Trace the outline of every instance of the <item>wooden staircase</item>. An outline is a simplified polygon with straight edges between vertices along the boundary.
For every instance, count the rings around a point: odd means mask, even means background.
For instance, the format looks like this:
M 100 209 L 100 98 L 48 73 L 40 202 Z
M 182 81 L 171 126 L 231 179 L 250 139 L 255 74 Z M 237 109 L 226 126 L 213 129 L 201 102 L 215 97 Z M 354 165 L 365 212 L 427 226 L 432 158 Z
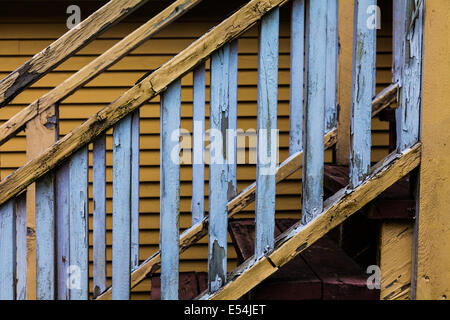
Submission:
M 422 20 L 423 5 L 413 6 L 414 0 L 396 0 L 396 17 L 406 18 L 395 22 L 394 83 L 374 98 L 376 29 L 368 27 L 367 7 L 377 5 L 375 0 L 355 0 L 355 28 L 352 94 L 352 125 L 349 184 L 324 201 L 323 184 L 324 150 L 333 147 L 337 140 L 337 64 L 338 50 L 336 1 L 301 0 L 251 0 L 172 59 L 144 77 L 141 81 L 65 136 L 41 147 L 26 164 L 0 182 L 0 299 L 22 299 L 27 280 L 27 272 L 18 267 L 26 261 L 26 249 L 23 244 L 27 231 L 23 223 L 30 185 L 35 183 L 37 270 L 37 299 L 111 299 L 130 299 L 130 290 L 143 280 L 161 269 L 161 299 L 177 299 L 179 283 L 179 255 L 207 234 L 209 239 L 208 288 L 197 299 L 238 299 L 262 282 L 413 170 L 420 165 L 421 145 L 418 138 L 420 99 L 414 100 L 420 81 L 421 64 L 413 59 L 404 59 L 407 52 L 417 57 L 422 54 Z M 194 80 L 194 111 L 203 133 L 205 124 L 205 66 L 208 59 L 211 65 L 210 129 L 221 137 L 210 145 L 209 182 L 209 215 L 205 216 L 203 187 L 193 191 L 192 227 L 179 235 L 180 171 L 178 139 L 172 140 L 173 133 L 180 129 L 181 78 L 192 71 Z M 37 122 L 46 127 L 51 120 L 58 126 L 58 104 L 170 23 L 197 5 L 202 0 L 178 0 L 48 93 L 25 108 L 0 127 L 0 144 Z M 228 129 L 236 129 L 237 101 L 237 40 L 246 30 L 260 23 L 258 90 L 258 157 L 256 181 L 238 194 L 236 180 L 236 143 L 225 138 Z M 139 265 L 139 106 L 157 96 L 161 98 L 161 223 L 160 250 Z M 146 2 L 142 0 L 111 1 L 0 82 L 0 106 L 4 106 L 20 93 L 111 26 Z M 291 87 L 291 113 L 290 157 L 278 165 L 276 140 L 270 138 L 277 129 L 278 51 L 279 6 L 292 3 Z M 227 221 L 254 201 L 256 209 L 255 253 L 230 273 L 227 269 Z M 275 185 L 301 168 L 303 174 L 302 219 L 275 238 Z M 371 166 L 371 118 L 398 101 L 397 118 L 397 149 L 376 165 Z M 105 132 L 114 128 L 113 175 L 113 286 L 107 289 L 105 270 Z M 88 225 L 88 144 L 93 144 L 94 178 L 94 292 L 89 292 Z M 194 142 L 193 186 L 204 183 L 203 140 L 201 145 Z M 66 269 L 76 265 L 78 285 L 72 289 Z M 305 52 L 305 80 L 303 73 Z

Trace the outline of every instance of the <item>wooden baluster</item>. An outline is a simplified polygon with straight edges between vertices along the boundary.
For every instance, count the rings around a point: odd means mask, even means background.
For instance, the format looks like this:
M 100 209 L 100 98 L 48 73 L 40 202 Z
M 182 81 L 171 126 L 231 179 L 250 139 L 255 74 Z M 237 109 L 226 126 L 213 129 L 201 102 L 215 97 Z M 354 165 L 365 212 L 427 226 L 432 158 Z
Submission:
M 69 195 L 70 214 L 69 218 L 70 232 L 70 264 L 69 268 L 70 300 L 88 300 L 88 263 L 89 259 L 88 254 L 89 247 L 88 228 L 88 147 L 84 146 L 73 155 L 70 161 L 69 168 L 70 181 L 69 188 L 70 188 Z
M 272 250 L 274 245 L 275 219 L 276 175 L 276 170 L 278 154 L 277 110 L 278 94 L 278 64 L 279 42 L 279 9 L 277 8 L 272 11 L 262 18 L 261 24 L 259 48 L 258 93 L 258 134 L 257 157 L 256 188 L 256 231 L 255 254 L 256 258 L 260 257 L 268 251 Z
M 228 181 L 228 167 L 225 161 L 226 147 L 226 136 L 222 134 L 225 128 L 229 125 L 228 115 L 229 108 L 228 81 L 230 50 L 230 44 L 226 45 L 212 54 L 211 61 L 211 81 L 210 114 L 210 163 L 209 167 L 210 171 L 209 178 L 209 231 L 208 278 L 208 285 L 210 293 L 216 291 L 225 284 L 226 280 L 227 264 L 227 223 Z
M 367 9 L 371 6 L 376 5 L 376 0 L 358 0 L 355 4 L 354 39 L 353 50 L 352 89 L 351 121 L 350 168 L 350 184 L 354 189 L 361 184 L 368 174 L 371 166 L 371 132 L 372 102 L 374 83 L 374 76 L 376 49 L 376 27 L 368 28 L 368 18 Z
M 112 256 L 112 300 L 128 300 L 130 296 L 131 249 L 131 139 L 131 130 L 132 116 L 130 115 L 121 120 L 114 128 L 113 137 L 113 233 Z
M 193 75 L 194 75 L 193 92 L 194 96 L 193 107 L 193 162 L 192 185 L 192 200 L 191 204 L 192 220 L 192 226 L 199 222 L 204 218 L 204 172 L 205 168 L 204 161 L 205 111 L 205 75 L 205 64 L 203 63 L 195 69 Z
M 140 173 L 140 111 L 138 109 L 132 113 L 131 134 L 131 269 L 133 270 L 138 267 L 139 263 L 139 219 Z
M 70 247 L 70 230 L 69 226 L 70 218 L 70 166 L 69 161 L 64 163 L 56 170 L 55 187 L 56 211 L 56 267 L 57 281 L 56 285 L 57 297 L 58 300 L 70 300 L 70 292 L 68 284 L 69 277 L 70 257 L 69 253 Z
M 39 300 L 55 300 L 55 289 L 55 206 L 54 173 L 50 172 L 36 181 L 36 267 L 37 265 L 36 276 L 37 281 L 36 288 L 36 298 Z
M 339 50 L 338 27 L 338 0 L 327 0 L 327 54 L 326 66 L 327 70 L 326 85 L 325 120 L 325 132 L 328 132 L 337 127 L 337 96 L 338 74 L 338 56 Z
M 18 300 L 26 300 L 27 288 L 27 239 L 26 210 L 26 192 L 17 197 L 16 202 L 16 247 L 17 251 L 16 255 L 17 271 L 16 298 Z
M 304 73 L 304 55 L 305 15 L 305 0 L 294 0 L 292 4 L 291 19 L 291 39 L 290 74 L 290 138 L 289 151 L 291 155 L 302 150 L 303 111 Z
M 104 291 L 106 288 L 106 136 L 104 134 L 93 142 L 93 204 L 94 208 L 93 213 L 93 274 L 94 298 Z
M 232 200 L 237 194 L 237 109 L 238 99 L 237 95 L 238 85 L 238 40 L 235 40 L 230 43 L 228 66 L 228 125 L 225 133 L 227 138 L 227 151 L 228 173 L 228 201 Z
M 323 184 L 324 150 L 324 127 L 326 80 L 326 66 L 327 40 L 326 33 L 327 1 L 308 1 L 307 6 L 307 21 L 306 74 L 306 98 L 304 132 L 303 177 L 302 223 L 307 224 L 322 212 L 323 208 Z
M 16 276 L 16 225 L 15 200 L 13 199 L 7 202 L 0 207 L 0 282 L 0 300 L 15 300 Z
M 180 150 L 179 141 L 173 138 L 175 133 L 180 130 L 181 118 L 181 80 L 175 80 L 161 96 L 161 151 L 160 160 L 161 172 L 160 177 L 161 181 L 160 186 L 160 239 L 161 261 L 161 300 L 178 300 L 179 276 L 179 221 L 180 199 L 180 173 L 179 154 Z

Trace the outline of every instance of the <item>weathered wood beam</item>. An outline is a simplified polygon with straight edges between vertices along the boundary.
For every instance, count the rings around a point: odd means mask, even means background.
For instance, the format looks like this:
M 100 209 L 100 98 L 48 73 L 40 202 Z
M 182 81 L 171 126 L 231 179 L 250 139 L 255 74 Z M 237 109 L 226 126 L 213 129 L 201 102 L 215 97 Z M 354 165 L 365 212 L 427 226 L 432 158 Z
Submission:
M 327 200 L 323 213 L 306 225 L 302 225 L 300 221 L 277 238 L 275 250 L 269 255 L 255 261 L 251 258 L 235 269 L 229 277 L 231 281 L 215 294 L 204 293 L 197 298 L 202 299 L 220 299 L 233 300 L 239 298 L 276 271 L 332 229 L 344 221 L 385 190 L 420 164 L 421 144 L 419 143 L 400 154 L 396 153 L 391 154 L 372 168 L 372 172 L 362 184 L 352 191 L 348 187 L 343 189 Z
M 4 106 L 22 91 L 34 83 L 96 38 L 112 26 L 147 2 L 149 0 L 112 0 L 84 20 L 76 27 L 71 29 L 58 39 L 40 52 L 34 56 L 19 68 L 0 81 L 0 107 Z M 49 104 L 53 105 L 56 101 Z
M 193 244 L 207 235 L 209 222 L 209 218 L 205 217 L 182 234 L 180 240 L 180 253 L 184 252 Z M 131 277 L 131 288 L 135 287 L 149 275 L 159 270 L 160 266 L 160 250 L 141 264 L 139 268 L 132 272 Z M 246 188 L 232 200 L 228 202 L 228 218 L 231 218 L 249 205 L 255 200 L 256 182 Z M 277 170 L 276 181 L 278 183 L 282 181 L 302 167 L 302 158 L 303 152 L 297 152 L 284 161 Z M 335 145 L 337 138 L 337 130 L 335 129 L 326 134 L 324 140 L 324 148 L 325 150 Z M 97 299 L 111 299 L 111 290 L 110 288 Z M 391 90 L 388 90 L 394 98 L 396 95 L 395 86 L 390 86 Z M 380 100 L 377 95 L 373 102 L 373 106 L 380 104 Z
M 203 0 L 178 0 L 130 34 L 69 78 L 40 98 L 35 101 L 15 115 L 0 127 L 0 145 L 4 144 L 9 139 L 20 131 L 27 122 L 36 117 L 54 104 L 66 98 L 108 68 L 117 62 L 123 57 L 175 20 L 195 6 Z

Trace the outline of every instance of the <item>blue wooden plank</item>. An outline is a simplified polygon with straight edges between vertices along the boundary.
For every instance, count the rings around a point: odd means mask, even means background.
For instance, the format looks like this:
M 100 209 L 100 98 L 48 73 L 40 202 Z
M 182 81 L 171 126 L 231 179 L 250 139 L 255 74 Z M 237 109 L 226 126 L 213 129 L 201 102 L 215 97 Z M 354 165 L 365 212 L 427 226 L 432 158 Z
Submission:
M 194 95 L 193 104 L 193 159 L 192 192 L 191 213 L 192 211 L 192 225 L 194 225 L 202 220 L 204 216 L 204 172 L 205 168 L 204 159 L 204 145 L 205 123 L 205 83 L 206 79 L 205 70 L 205 64 L 203 63 L 195 69 L 194 72 L 193 95 Z
M 0 300 L 15 300 L 16 266 L 16 228 L 15 205 L 15 200 L 11 199 L 0 207 L 0 282 Z
M 88 251 L 89 247 L 88 230 L 88 147 L 83 147 L 72 156 L 69 166 L 70 184 L 69 198 L 70 212 L 69 218 L 70 232 L 70 246 L 69 287 L 71 300 L 88 300 Z
M 324 122 L 325 110 L 327 37 L 326 30 L 327 8 L 327 1 L 309 1 L 307 11 L 307 34 L 306 59 L 306 97 L 304 131 L 303 178 L 302 182 L 303 186 L 302 209 L 302 223 L 306 224 L 322 212 L 323 208 L 323 178 L 324 156 Z
M 17 252 L 16 254 L 17 270 L 16 299 L 19 300 L 26 300 L 27 296 L 27 236 L 26 213 L 26 192 L 16 198 L 16 248 Z
M 50 173 L 36 181 L 36 296 L 37 300 L 55 300 L 55 205 L 54 174 Z
M 69 226 L 70 214 L 70 169 L 69 162 L 66 162 L 58 168 L 56 172 L 55 183 L 56 215 L 56 267 L 57 281 L 56 285 L 57 297 L 58 300 L 70 300 L 70 293 L 68 283 L 68 274 L 70 263 L 69 251 L 70 249 L 70 230 Z
M 279 9 L 277 8 L 272 11 L 262 18 L 260 34 L 259 49 L 258 90 L 258 108 L 257 125 L 258 133 L 257 156 L 256 187 L 256 230 L 255 257 L 261 257 L 265 252 L 273 250 L 274 245 L 276 180 L 275 171 L 277 163 L 278 151 L 277 112 L 278 88 L 278 64 L 279 42 Z
M 338 70 L 338 26 L 338 0 L 328 0 L 327 5 L 327 62 L 326 60 L 327 72 L 325 114 L 325 131 L 329 132 L 337 126 L 337 92 Z
M 399 91 L 399 107 L 396 111 L 397 135 L 397 150 L 400 152 L 412 146 L 418 142 L 420 138 L 420 125 L 422 93 L 422 74 L 423 52 L 424 5 L 424 1 L 418 0 L 407 0 L 403 1 L 394 1 L 395 18 L 394 25 L 394 81 L 401 84 Z
M 179 280 L 179 221 L 180 199 L 180 173 L 179 154 L 180 150 L 179 141 L 173 138 L 175 133 L 180 130 L 181 116 L 181 80 L 177 80 L 168 87 L 161 97 L 161 142 L 160 177 L 161 181 L 160 186 L 160 239 L 161 261 L 161 300 L 174 300 L 178 299 Z
M 140 205 L 139 207 L 140 179 L 140 115 L 139 108 L 132 113 L 131 134 L 131 269 L 134 270 L 139 266 L 139 213 Z
M 104 134 L 93 142 L 93 204 L 94 208 L 93 213 L 93 273 L 94 297 L 96 297 L 106 289 L 106 136 Z
M 112 300 L 128 300 L 130 296 L 131 249 L 131 139 L 131 130 L 132 116 L 130 115 L 121 120 L 114 128 L 113 137 L 113 233 L 112 256 Z
M 226 137 L 222 133 L 229 123 L 228 117 L 229 97 L 228 77 L 229 68 L 230 48 L 229 43 L 211 55 L 211 79 L 210 102 L 210 138 L 209 193 L 209 229 L 208 282 L 209 292 L 216 291 L 226 283 L 227 262 L 227 228 L 228 176 L 228 167 L 225 161 L 226 154 L 225 143 Z
M 290 138 L 289 151 L 291 155 L 302 150 L 303 111 L 304 76 L 304 49 L 305 45 L 304 41 L 305 31 L 305 0 L 295 0 L 292 2 L 291 21 L 291 38 L 290 71 Z
M 369 173 L 371 165 L 371 130 L 372 104 L 374 81 L 374 77 L 376 49 L 376 28 L 367 28 L 367 22 L 368 18 L 367 9 L 370 6 L 376 5 L 376 0 L 357 0 L 355 4 L 354 38 L 353 51 L 352 90 L 351 120 L 350 171 L 350 184 L 354 188 L 361 184 Z
M 232 200 L 237 194 L 237 119 L 238 89 L 238 41 L 234 40 L 229 45 L 228 74 L 228 114 L 227 139 L 227 151 L 228 173 L 228 200 Z

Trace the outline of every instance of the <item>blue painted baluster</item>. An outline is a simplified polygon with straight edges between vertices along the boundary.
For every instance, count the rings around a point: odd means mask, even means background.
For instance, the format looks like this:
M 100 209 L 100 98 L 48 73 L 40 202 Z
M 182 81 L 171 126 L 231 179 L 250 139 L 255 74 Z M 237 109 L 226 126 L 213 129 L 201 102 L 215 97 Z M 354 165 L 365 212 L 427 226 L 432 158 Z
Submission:
M 306 72 L 306 98 L 304 132 L 303 179 L 302 216 L 302 223 L 306 224 L 322 212 L 323 208 L 323 178 L 324 156 L 324 127 L 325 105 L 326 79 L 326 68 L 327 38 L 326 30 L 327 8 L 327 1 L 309 1 L 307 11 L 307 21 Z
M 161 300 L 178 300 L 179 276 L 179 221 L 180 199 L 180 173 L 179 156 L 180 148 L 178 139 L 174 139 L 175 136 L 179 138 L 179 132 L 181 121 L 181 80 L 177 80 L 168 87 L 161 97 L 161 145 L 160 164 L 161 168 L 160 179 L 160 238 L 161 260 Z
M 112 300 L 128 300 L 130 296 L 131 248 L 131 139 L 131 130 L 132 116 L 128 115 L 115 126 L 113 133 L 113 233 L 112 256 Z
M 295 0 L 292 2 L 291 21 L 291 39 L 290 74 L 290 139 L 289 150 L 291 155 L 302 150 L 303 111 L 304 73 L 304 55 L 305 15 L 305 0 Z
M 237 119 L 237 110 L 238 98 L 237 94 L 238 84 L 238 40 L 235 40 L 230 43 L 228 66 L 228 125 L 226 130 L 227 138 L 227 150 L 228 172 L 228 200 L 232 200 L 237 194 Z
M 54 173 L 49 173 L 36 181 L 36 269 L 36 296 L 37 300 L 55 300 L 55 196 Z
M 70 214 L 70 166 L 68 161 L 58 168 L 56 172 L 55 183 L 56 215 L 56 268 L 57 280 L 56 287 L 58 300 L 70 300 L 70 293 L 68 283 L 68 273 L 70 265 L 70 258 L 69 254 L 70 246 L 70 230 L 69 226 Z
M 394 26 L 394 81 L 401 84 L 399 96 L 399 106 L 396 110 L 397 136 L 397 150 L 400 152 L 412 146 L 418 142 L 420 137 L 420 125 L 422 85 L 423 41 L 424 23 L 424 1 L 416 0 L 406 0 L 402 1 L 394 0 L 394 7 L 395 21 Z
M 70 230 L 70 264 L 69 268 L 70 300 L 88 300 L 88 251 L 89 247 L 88 234 L 88 147 L 83 147 L 72 156 L 69 166 L 70 186 L 69 198 L 70 210 L 70 216 L 69 220 Z
M 16 280 L 16 228 L 15 205 L 15 200 L 13 199 L 7 202 L 0 207 L 0 300 L 15 300 Z
M 132 113 L 131 142 L 131 269 L 133 270 L 138 267 L 139 263 L 139 209 L 140 171 L 139 173 L 140 165 L 140 113 L 138 109 Z
M 202 220 L 204 216 L 204 172 L 205 168 L 204 161 L 204 144 L 205 122 L 205 64 L 203 63 L 194 70 L 194 77 L 193 90 L 194 94 L 193 107 L 193 162 L 192 185 L 192 201 L 191 205 L 192 217 L 192 225 L 194 225 Z
M 277 8 L 264 16 L 261 22 L 259 49 L 258 92 L 258 134 L 257 157 L 256 190 L 256 229 L 255 258 L 262 256 L 266 252 L 272 250 L 274 245 L 275 219 L 276 171 L 278 152 L 277 115 L 278 85 L 278 64 L 279 42 L 279 9 Z
M 371 166 L 371 125 L 372 103 L 374 82 L 374 76 L 376 48 L 376 28 L 368 28 L 368 18 L 367 10 L 369 6 L 376 5 L 376 0 L 357 0 L 355 4 L 354 39 L 353 50 L 352 89 L 351 121 L 350 170 L 350 184 L 354 188 L 361 184 L 368 174 Z
M 93 204 L 94 208 L 93 213 L 93 273 L 94 297 L 96 297 L 106 289 L 106 136 L 104 134 L 93 142 Z
M 27 296 L 27 237 L 26 214 L 26 193 L 24 193 L 16 198 L 16 242 L 17 252 L 16 257 L 17 267 L 17 271 L 16 298 L 18 300 L 26 300 Z
M 338 70 L 338 26 L 338 0 L 327 0 L 327 59 L 326 64 L 327 68 L 326 87 L 325 119 L 325 132 L 329 132 L 337 126 L 337 92 Z
M 227 264 L 227 235 L 228 167 L 225 161 L 226 147 L 226 137 L 222 133 L 229 123 L 228 116 L 229 100 L 228 91 L 228 80 L 230 49 L 230 45 L 227 44 L 212 55 L 211 60 L 210 125 L 210 133 L 209 198 L 209 244 L 208 267 L 208 285 L 210 293 L 216 291 L 225 284 L 226 280 Z

